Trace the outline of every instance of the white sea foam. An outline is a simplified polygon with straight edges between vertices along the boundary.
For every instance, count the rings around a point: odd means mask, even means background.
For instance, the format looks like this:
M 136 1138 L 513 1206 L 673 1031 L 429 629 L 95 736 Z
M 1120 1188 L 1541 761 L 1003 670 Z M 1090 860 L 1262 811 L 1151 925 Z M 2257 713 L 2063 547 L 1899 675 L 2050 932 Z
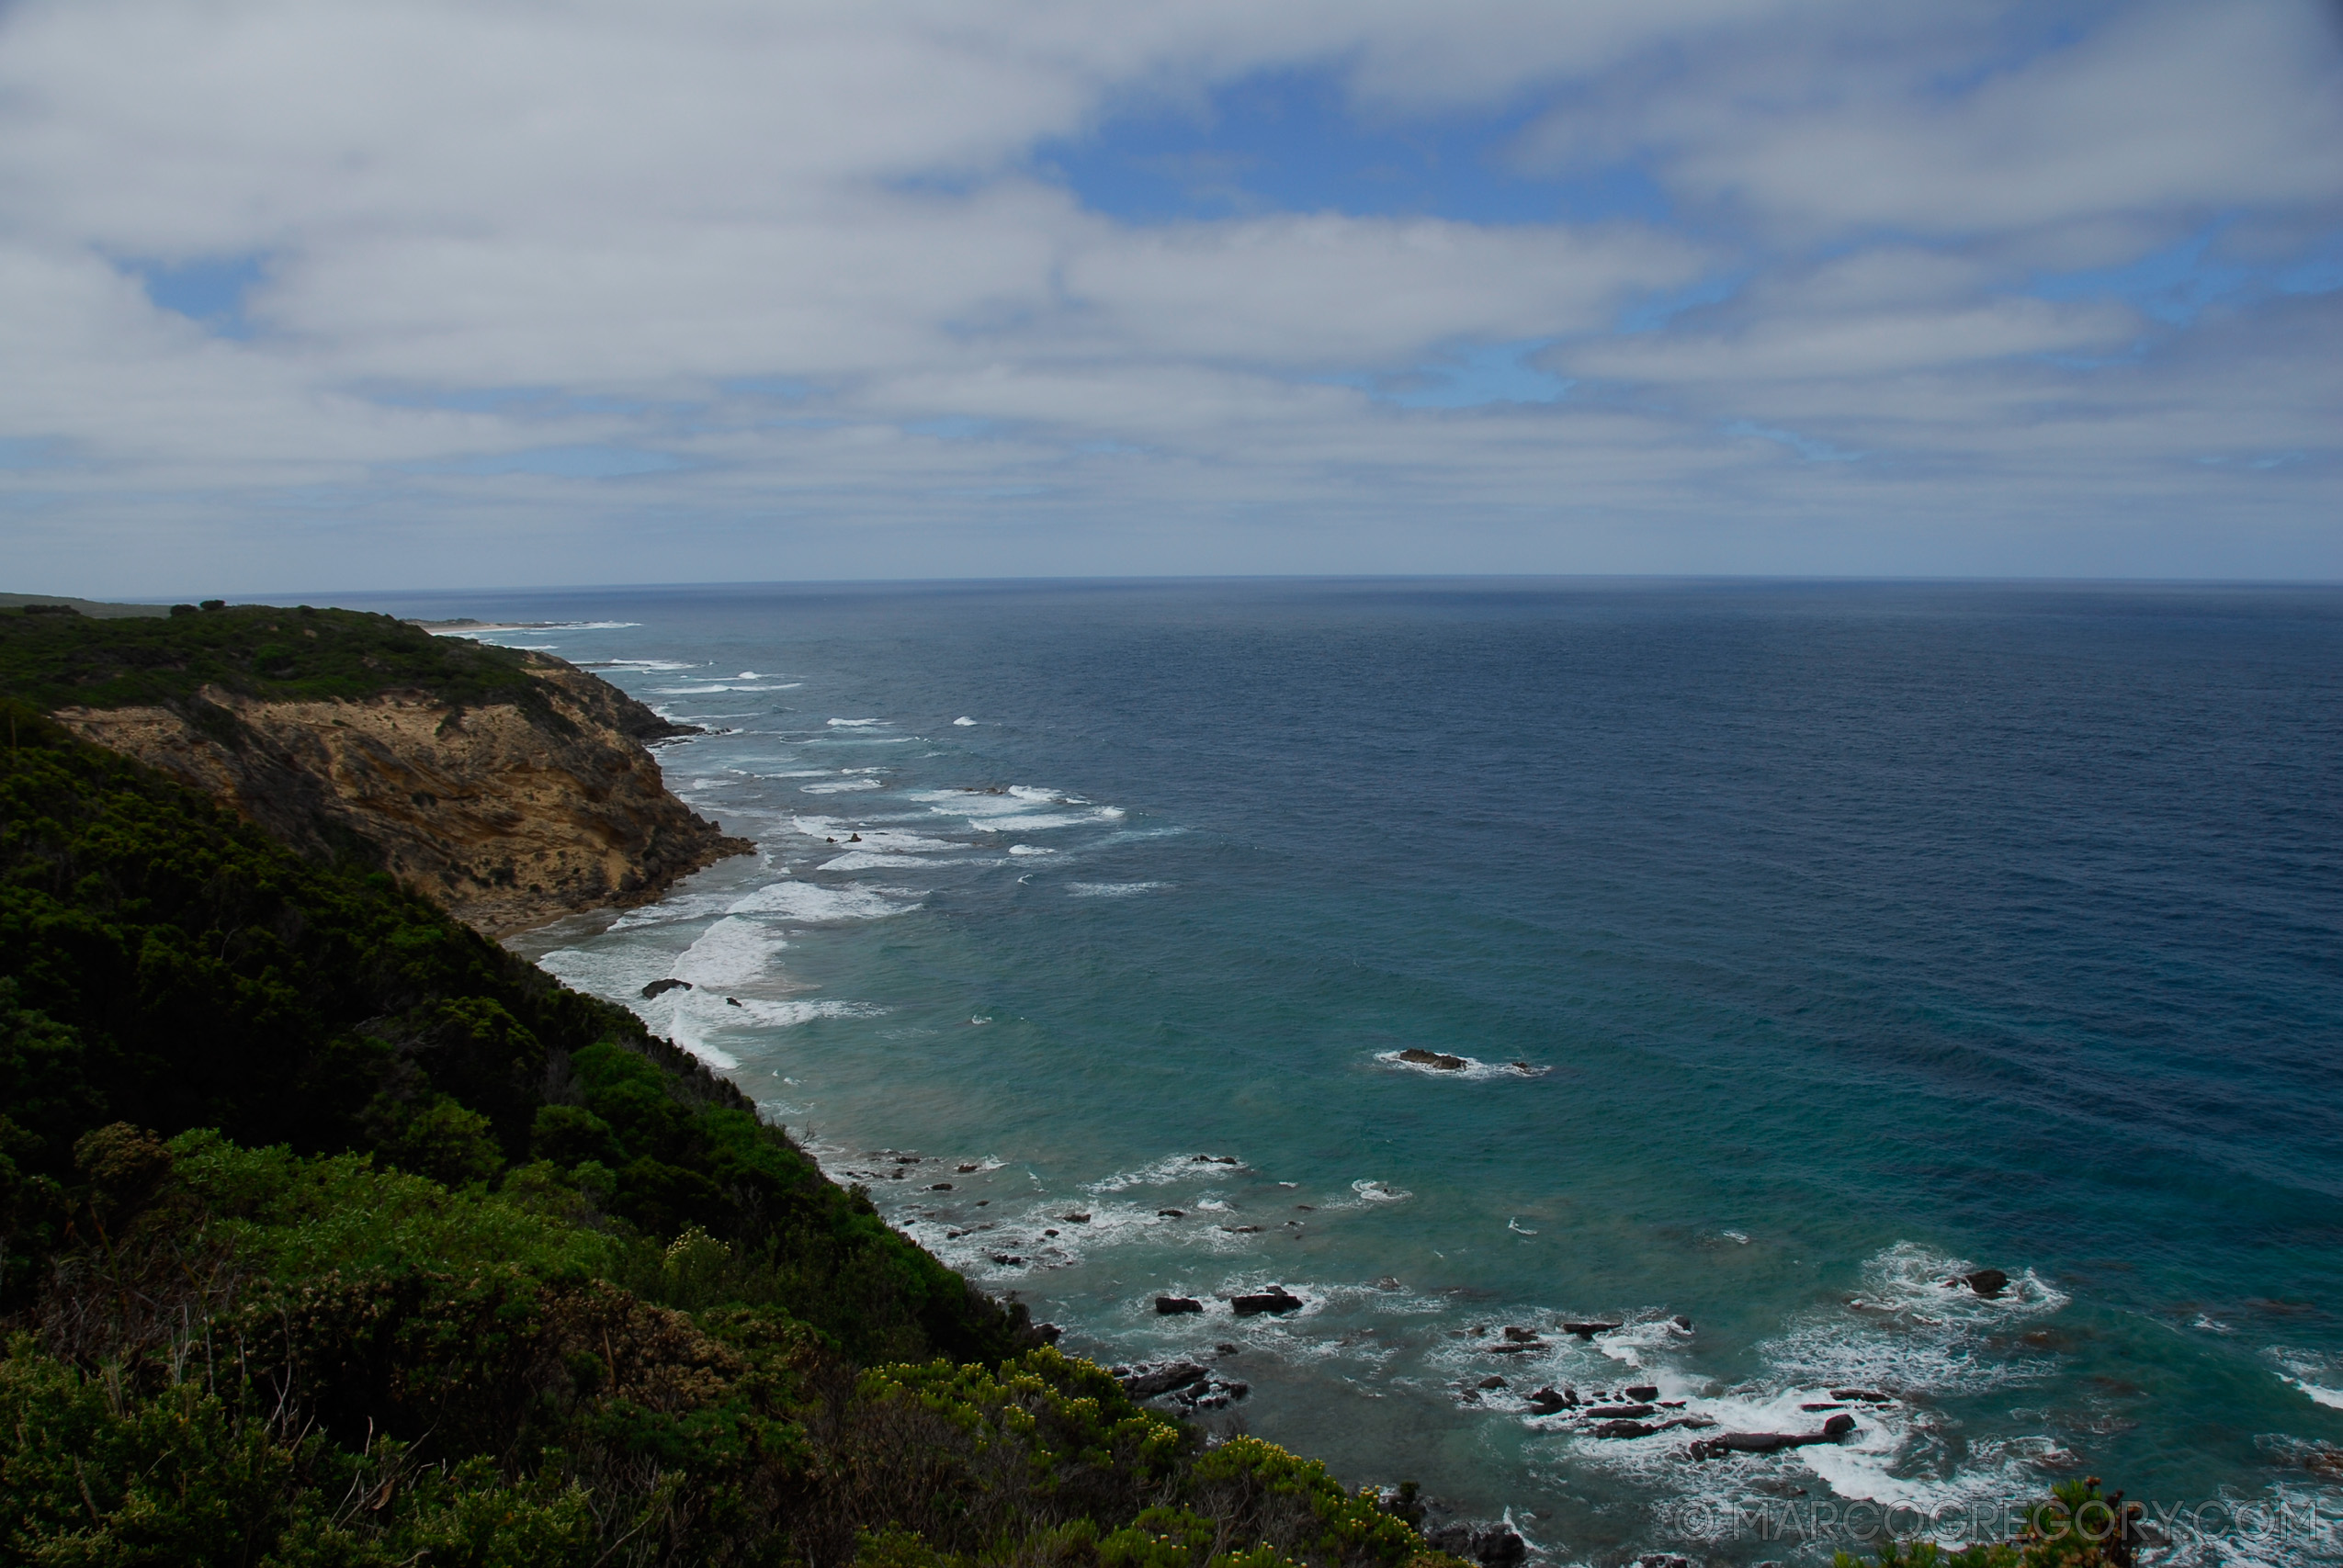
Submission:
M 821 1018 L 873 1018 L 884 1016 L 888 1010 L 878 1005 L 854 1001 L 801 999 L 766 1000 L 742 998 L 741 1010 L 752 1025 L 766 1028 L 794 1027 Z
M 830 728 L 858 728 L 885 726 L 890 722 L 880 718 L 848 718 L 833 717 L 825 721 Z
M 1360 1179 L 1351 1183 L 1352 1190 L 1364 1201 L 1374 1203 L 1402 1201 L 1413 1197 L 1412 1191 L 1393 1187 L 1383 1181 L 1372 1179 Z
M 848 872 L 871 869 L 926 867 L 937 864 L 934 861 L 916 855 L 876 853 L 860 851 L 854 851 L 823 863 L 814 869 L 827 873 Z M 967 862 L 949 863 L 961 865 Z
M 1729 1491 L 1786 1470 L 1811 1472 L 1840 1498 L 1931 1509 L 2020 1495 L 2038 1487 L 2039 1462 L 2056 1447 L 2046 1436 L 1968 1444 L 1967 1461 L 1947 1471 L 1932 1399 L 2016 1385 L 2049 1375 L 2048 1357 L 2000 1349 L 2011 1326 L 2054 1314 L 2069 1300 L 2027 1271 L 1992 1300 L 1944 1282 L 1975 1265 L 1907 1243 L 1888 1248 L 1866 1262 L 1861 1290 L 1844 1308 L 1810 1314 L 1758 1348 L 1765 1371 L 1749 1382 L 1721 1392 L 1677 1366 L 1685 1352 L 1656 1315 L 1596 1340 L 1596 1347 L 1636 1366 L 1669 1397 L 1684 1397 L 1684 1414 L 1714 1420 L 1719 1431 L 1811 1431 L 1821 1417 L 1806 1404 L 1844 1404 L 1857 1429 L 1847 1440 L 1765 1456 L 1737 1456 L 1702 1466 L 1710 1485 Z M 1669 1485 L 1670 1445 L 1652 1440 L 1608 1441 L 1588 1438 L 1574 1447 L 1579 1460 L 1638 1471 L 1654 1484 Z M 1890 1404 L 1833 1400 L 1832 1390 L 1853 1385 L 1889 1394 Z
M 1024 844 L 1013 844 L 1009 847 L 1008 853 L 1013 856 L 1037 856 L 1058 853 L 1056 850 L 1047 847 Z
M 1017 816 L 1013 818 L 969 818 L 968 829 L 978 832 L 1033 832 L 1088 825 L 1106 819 L 1104 810 L 1085 813 L 1068 813 Z
M 826 783 L 800 785 L 800 793 L 817 795 L 853 793 L 884 788 L 884 781 L 876 778 L 857 777 Z
M 1220 1162 L 1224 1156 L 1189 1153 L 1170 1155 L 1135 1169 L 1117 1172 L 1086 1185 L 1082 1190 L 1096 1193 L 1118 1192 L 1139 1187 L 1154 1187 L 1203 1179 L 1208 1180 L 1232 1170 L 1248 1168 L 1241 1164 L 1231 1166 Z
M 694 664 L 685 661 L 660 660 L 636 660 L 615 659 L 594 661 L 594 667 L 640 670 L 651 671 L 673 671 L 696 668 Z
M 802 682 L 741 684 L 736 682 L 721 682 L 685 686 L 674 686 L 654 689 L 659 695 L 698 695 L 737 692 L 741 693 L 773 692 L 797 689 Z
M 732 914 L 768 915 L 808 924 L 878 919 L 903 913 L 919 907 L 915 900 L 925 896 L 915 891 L 882 889 L 857 883 L 833 887 L 790 880 L 773 883 L 729 905 Z
M 2330 1409 L 2343 1410 L 2343 1363 L 2313 1353 L 2275 1346 L 2264 1353 L 2266 1359 L 2275 1364 L 2277 1376 L 2316 1404 Z
M 661 901 L 625 911 L 611 921 L 606 931 L 617 932 L 676 924 L 717 915 L 737 912 L 735 907 L 741 897 L 737 889 L 672 894 Z M 789 875 L 787 869 L 765 860 L 765 868 L 783 877 Z
M 938 839 L 911 830 L 857 827 L 843 818 L 820 816 L 794 815 L 790 825 L 798 832 L 811 839 L 835 839 L 843 843 L 850 834 L 859 833 L 866 852 L 911 852 L 948 850 L 965 847 L 955 840 Z
M 1899 1243 L 1866 1261 L 1860 1289 L 1843 1309 L 1798 1323 L 1760 1348 L 1781 1375 L 1809 1385 L 1885 1383 L 1894 1389 L 1941 1394 L 1974 1393 L 2038 1378 L 2049 1370 L 2043 1357 L 1998 1357 L 1986 1350 L 1982 1341 L 2015 1325 L 2050 1315 L 2068 1305 L 2069 1299 L 2026 1270 L 1995 1298 L 1980 1297 L 1965 1287 L 1946 1283 L 1976 1265 L 1908 1243 Z
M 567 623 L 551 623 L 524 626 L 494 624 L 469 626 L 430 628 L 433 636 L 464 637 L 485 641 L 491 634 L 531 636 L 552 632 L 583 631 L 639 627 L 642 623 L 621 621 L 590 621 Z
M 955 727 L 974 727 L 978 722 L 970 717 L 963 716 L 952 721 Z
M 1120 807 L 1098 807 L 1080 796 L 1034 786 L 1013 785 L 1000 793 L 961 789 L 906 792 L 909 799 L 930 804 L 937 815 L 967 817 L 971 830 L 980 832 L 1027 832 L 1095 824 L 1122 818 L 1126 815 Z
M 718 1069 L 728 1070 L 739 1066 L 739 1059 L 726 1045 L 740 1045 L 741 1034 L 756 1031 L 796 1027 L 823 1018 L 863 1018 L 882 1016 L 886 1010 L 866 1003 L 822 999 L 775 999 L 730 996 L 713 987 L 687 991 L 678 988 L 662 993 L 655 1001 L 638 1008 L 652 1029 Z
M 1138 896 L 1151 891 L 1172 887 L 1173 883 L 1148 881 L 1128 883 L 1071 883 L 1067 886 L 1068 896 L 1078 897 L 1127 897 Z
M 788 944 L 779 934 L 762 922 L 734 914 L 715 922 L 675 961 L 669 973 L 673 977 L 690 982 L 696 987 L 740 987 L 753 985 L 772 970 L 779 953 Z

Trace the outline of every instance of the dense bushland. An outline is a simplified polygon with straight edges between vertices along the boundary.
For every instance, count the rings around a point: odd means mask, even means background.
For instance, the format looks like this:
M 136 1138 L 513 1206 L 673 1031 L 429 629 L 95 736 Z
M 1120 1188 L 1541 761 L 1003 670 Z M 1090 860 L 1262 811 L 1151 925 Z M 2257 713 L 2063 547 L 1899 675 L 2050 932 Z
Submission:
M 181 610 L 167 616 L 99 619 L 73 615 L 0 612 L 0 690 L 45 709 L 69 705 L 107 707 L 135 704 L 185 704 L 207 684 L 245 696 L 274 700 L 360 699 L 391 689 L 422 691 L 457 706 L 507 703 L 538 705 L 543 700 L 523 653 L 463 638 L 438 637 L 390 615 L 345 610 L 255 605 Z
M 731 1301 L 684 1311 L 724 1277 L 731 1249 L 696 1228 L 662 1247 L 638 1232 L 590 1227 L 576 1195 L 541 1165 L 456 1189 L 351 1154 L 307 1157 L 191 1131 L 167 1142 L 118 1122 L 79 1139 L 76 1198 L 94 1243 L 64 1254 L 0 1365 L 0 1553 L 49 1562 L 488 1563 L 967 1562 L 1184 1568 L 1226 1556 L 1251 1568 L 1292 1560 L 1355 1568 L 1402 1563 L 1422 1552 L 1416 1535 L 1367 1495 L 1348 1495 L 1318 1466 L 1249 1438 L 1204 1449 L 1192 1429 L 1135 1406 L 1099 1369 L 1041 1346 L 995 1361 L 864 1366 L 783 1307 Z
M 838 1188 L 735 1091 L 620 1010 L 568 990 L 361 863 L 305 861 L 171 780 L 68 736 L 29 705 L 6 702 L 0 768 L 0 1310 L 10 1336 L 0 1369 L 0 1557 L 49 1563 L 560 1563 L 1064 1564 L 1069 1568 L 1261 1568 L 1287 1559 L 1337 1568 L 1392 1568 L 1424 1551 L 1410 1529 L 1308 1462 L 1249 1438 L 1205 1449 L 1193 1429 L 1135 1405 L 1105 1372 L 1066 1356 L 882 1223 L 865 1194 Z
M 204 799 L 130 761 L 77 742 L 22 706 L 6 710 L 17 738 L 0 766 L 0 1085 L 1 1310 L 20 1309 L 50 1255 L 74 1238 L 74 1142 L 97 1126 L 119 1121 L 168 1135 L 201 1126 L 245 1145 L 283 1145 L 305 1154 L 356 1149 L 453 1185 L 498 1179 L 516 1167 L 561 1188 L 594 1220 L 663 1238 L 693 1224 L 731 1247 L 731 1290 L 786 1309 L 862 1357 L 996 1357 L 1017 1348 L 1018 1326 L 933 1258 L 888 1229 L 868 1202 L 830 1182 L 734 1089 L 617 1008 L 571 991 L 376 872 L 302 860 Z

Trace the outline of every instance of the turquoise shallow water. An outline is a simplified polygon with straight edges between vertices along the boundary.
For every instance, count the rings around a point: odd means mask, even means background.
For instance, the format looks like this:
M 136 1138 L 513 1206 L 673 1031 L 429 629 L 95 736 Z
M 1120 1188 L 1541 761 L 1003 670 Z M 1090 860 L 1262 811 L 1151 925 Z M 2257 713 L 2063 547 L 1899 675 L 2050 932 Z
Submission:
M 2305 590 L 1426 581 L 758 588 L 402 597 L 400 611 L 566 623 L 498 639 L 549 648 L 714 733 L 662 751 L 676 790 L 760 847 L 645 908 L 570 921 L 515 944 L 713 1060 L 922 1242 L 1111 1362 L 1193 1355 L 1251 1393 L 1206 1416 L 1324 1457 L 1353 1482 L 1413 1479 L 1465 1514 L 1511 1517 L 1553 1561 L 1605 1562 L 1692 1540 L 1718 1561 L 1824 1561 L 1846 1510 L 1896 1504 L 1960 1528 L 2064 1476 L 2095 1472 L 2167 1507 L 2216 1506 L 2171 1561 L 2336 1562 L 2342 1495 L 2322 1445 L 2343 1444 L 2343 592 Z M 1836 1404 L 1858 1416 L 1850 1442 L 1765 1458 L 1692 1461 L 1684 1428 L 1621 1440 L 1529 1412 L 1520 1395 L 1546 1384 L 1590 1396 L 1644 1385 L 1712 1431 L 1811 1427 Z M 1307 1303 L 1298 1314 L 1237 1319 L 1224 1298 L 1279 1281 Z M 1991 1302 L 1942 1282 L 1987 1265 L 2016 1281 Z M 1409 1048 L 1468 1058 L 1453 1073 L 1397 1060 Z M 1204 1314 L 1159 1317 L 1162 1292 L 1206 1301 Z M 1622 1325 L 1585 1341 L 1555 1328 L 1566 1317 Z M 644 1002 L 641 985 L 672 975 L 696 987 Z

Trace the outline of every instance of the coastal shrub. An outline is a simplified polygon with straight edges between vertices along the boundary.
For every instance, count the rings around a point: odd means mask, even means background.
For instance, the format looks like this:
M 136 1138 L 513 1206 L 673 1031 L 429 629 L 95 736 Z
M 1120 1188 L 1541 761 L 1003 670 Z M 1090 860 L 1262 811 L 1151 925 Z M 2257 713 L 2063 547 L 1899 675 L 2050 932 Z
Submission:
M 74 1140 L 117 1119 L 164 1134 L 210 1127 L 239 1145 L 322 1155 L 354 1149 L 452 1184 L 503 1181 L 523 1168 L 538 1201 L 615 1235 L 640 1234 L 650 1255 L 693 1225 L 733 1248 L 742 1301 L 782 1308 L 826 1331 L 857 1359 L 997 1359 L 1020 1348 L 1022 1325 L 829 1180 L 733 1089 L 622 1009 L 574 992 L 363 865 L 313 863 L 153 769 L 78 741 L 27 705 L 12 705 L 14 745 L 0 753 L 0 1312 L 19 1310 L 74 1220 Z M 637 1270 L 652 1292 L 668 1288 L 653 1267 Z
M 1927 1540 L 1892 1540 L 1882 1545 L 1875 1559 L 1878 1568 L 2134 1568 L 2138 1549 L 2146 1542 L 2142 1505 L 2125 1502 L 2122 1493 L 2103 1494 L 2099 1478 L 2056 1483 L 2027 1514 L 2027 1522 L 2020 1535 L 2007 1541 L 1979 1543 L 1953 1551 Z M 1860 1559 L 1842 1551 L 1834 1554 L 1833 1568 L 1868 1568 Z
M 306 861 L 162 774 L 75 740 L 26 703 L 0 703 L 0 1560 L 42 1563 L 497 1564 L 1047 1565 L 1086 1568 L 1460 1568 L 1311 1463 L 1248 1438 L 1207 1450 L 1194 1429 L 1136 1405 L 1100 1368 L 1033 1344 L 1023 1307 L 1004 1309 L 887 1225 L 864 1190 L 840 1188 L 735 1089 L 623 1010 L 571 991 L 360 863 Z M 413 672 L 379 649 L 217 606 L 148 623 L 215 639 L 129 644 L 99 659 L 82 644 L 0 641 L 0 678 L 38 665 L 55 694 L 164 693 L 234 744 L 234 716 L 188 694 L 197 677 L 251 691 Z
M 184 704 L 208 686 L 255 697 L 279 700 L 360 699 L 390 690 L 419 691 L 458 706 L 510 702 L 542 707 L 543 699 L 523 653 L 464 638 L 440 637 L 386 615 L 335 609 L 287 609 L 256 605 L 226 607 L 206 615 L 96 619 L 68 615 L 0 617 L 0 688 L 42 709 L 71 705 L 108 707 L 136 704 Z
M 663 1287 L 706 1303 L 686 1311 L 623 1288 L 606 1271 L 651 1245 L 548 1213 L 544 1168 L 530 1166 L 499 1190 L 449 1187 L 356 1153 L 322 1156 L 240 1146 L 206 1129 L 169 1140 L 114 1123 L 79 1140 L 82 1209 L 107 1239 L 66 1251 L 0 1371 L 0 1507 L 10 1560 L 327 1562 L 459 1562 L 843 1564 L 852 1562 L 1060 1564 L 1070 1568 L 1395 1567 L 1422 1551 L 1415 1534 L 1307 1462 L 1249 1438 L 1206 1450 L 1194 1429 L 1138 1405 L 1099 1368 L 1045 1347 L 988 1365 L 943 1359 L 860 1367 L 827 1335 L 776 1307 L 725 1299 L 741 1264 L 729 1244 L 692 1228 L 654 1250 Z

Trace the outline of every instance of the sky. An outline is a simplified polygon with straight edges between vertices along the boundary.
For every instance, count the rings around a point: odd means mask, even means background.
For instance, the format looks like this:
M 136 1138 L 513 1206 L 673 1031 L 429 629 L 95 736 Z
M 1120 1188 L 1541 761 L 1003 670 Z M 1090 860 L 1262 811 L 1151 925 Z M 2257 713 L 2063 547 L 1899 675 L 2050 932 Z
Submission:
M 0 0 L 0 588 L 104 596 L 807 579 L 1454 572 L 2343 579 L 2343 5 L 2335 0 Z

